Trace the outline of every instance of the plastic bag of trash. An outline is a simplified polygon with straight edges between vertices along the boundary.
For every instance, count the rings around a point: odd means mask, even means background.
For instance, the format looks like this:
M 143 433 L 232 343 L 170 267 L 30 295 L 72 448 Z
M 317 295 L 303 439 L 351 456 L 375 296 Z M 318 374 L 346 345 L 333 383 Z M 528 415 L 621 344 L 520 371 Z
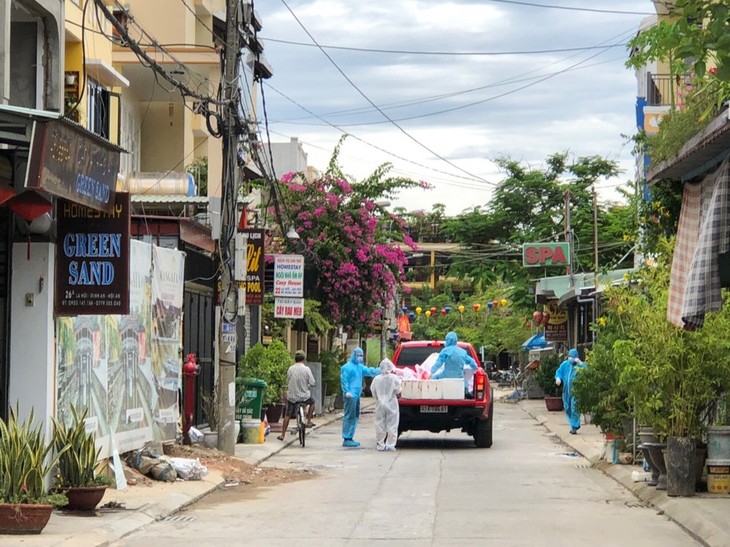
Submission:
M 173 482 L 177 479 L 177 473 L 171 463 L 159 457 L 157 451 L 150 447 L 146 447 L 131 453 L 125 458 L 128 465 L 143 474 L 162 481 Z
M 188 434 L 191 444 L 198 444 L 202 442 L 204 435 L 201 431 L 196 428 L 191 426 L 189 429 Z
M 199 459 L 193 459 L 174 457 L 168 458 L 177 473 L 178 476 L 184 480 L 201 480 L 208 473 L 208 469 L 200 463 Z

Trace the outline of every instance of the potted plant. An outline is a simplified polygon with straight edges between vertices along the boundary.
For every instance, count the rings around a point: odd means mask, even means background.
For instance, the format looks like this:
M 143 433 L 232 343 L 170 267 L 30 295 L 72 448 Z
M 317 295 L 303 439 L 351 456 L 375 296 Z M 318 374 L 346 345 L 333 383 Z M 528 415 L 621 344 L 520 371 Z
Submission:
M 101 501 L 109 484 L 108 478 L 102 474 L 97 474 L 96 470 L 99 458 L 100 449 L 96 449 L 95 437 L 93 433 L 86 430 L 86 421 L 87 411 L 80 415 L 72 405 L 71 410 L 71 421 L 70 426 L 53 418 L 54 430 L 54 444 L 58 457 L 58 467 L 55 486 L 57 490 L 64 493 L 68 498 L 67 510 L 93 511 Z
M 209 430 L 203 432 L 203 445 L 209 448 L 217 448 L 218 444 L 219 411 L 217 392 L 217 382 L 210 394 L 203 393 L 201 397 L 203 414 L 208 423 Z
M 57 464 L 59 453 L 52 457 L 52 443 L 45 441 L 42 425 L 34 425 L 34 414 L 32 410 L 27 421 L 19 423 L 17 419 L 17 411 L 11 408 L 7 422 L 0 419 L 0 534 L 39 534 L 47 524 L 53 508 L 65 505 L 68 501 L 63 493 L 49 493 L 46 488 L 45 481 L 51 470 Z
M 540 361 L 540 364 L 535 373 L 535 379 L 538 385 L 543 390 L 546 407 L 548 411 L 559 411 L 563 410 L 562 393 L 562 387 L 555 384 L 555 374 L 561 362 L 561 357 L 555 354 L 551 354 L 543 357 Z

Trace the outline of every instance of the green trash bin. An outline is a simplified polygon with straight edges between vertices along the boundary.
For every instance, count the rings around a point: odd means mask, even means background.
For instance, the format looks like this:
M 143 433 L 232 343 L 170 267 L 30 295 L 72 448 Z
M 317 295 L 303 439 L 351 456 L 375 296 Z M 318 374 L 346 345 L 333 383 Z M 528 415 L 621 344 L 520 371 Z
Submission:
M 268 386 L 264 380 L 254 378 L 250 378 L 242 382 L 244 391 L 243 396 L 238 398 L 239 403 L 236 409 L 236 421 L 246 420 L 250 420 L 260 421 L 262 408 L 263 395 L 264 389 Z

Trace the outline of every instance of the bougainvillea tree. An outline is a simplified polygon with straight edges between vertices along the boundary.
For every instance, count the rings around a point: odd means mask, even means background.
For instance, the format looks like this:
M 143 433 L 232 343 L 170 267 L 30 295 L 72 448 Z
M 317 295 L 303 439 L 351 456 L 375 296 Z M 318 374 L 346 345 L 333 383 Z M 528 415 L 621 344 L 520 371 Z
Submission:
M 394 198 L 401 189 L 416 187 L 428 188 L 428 184 L 406 178 L 389 176 L 391 164 L 383 164 L 367 178 L 357 182 L 344 174 L 338 164 L 339 142 L 327 170 L 322 176 L 309 180 L 301 173 L 288 173 L 281 177 L 280 186 L 286 212 L 300 237 L 299 247 L 293 250 L 304 253 L 308 278 L 304 283 L 313 288 L 317 299 L 321 301 L 320 312 L 334 324 L 339 324 L 349 331 L 365 333 L 382 318 L 382 307 L 391 303 L 404 278 L 405 254 L 399 245 L 403 243 L 415 251 L 415 245 L 407 233 L 404 219 L 385 210 L 382 201 Z

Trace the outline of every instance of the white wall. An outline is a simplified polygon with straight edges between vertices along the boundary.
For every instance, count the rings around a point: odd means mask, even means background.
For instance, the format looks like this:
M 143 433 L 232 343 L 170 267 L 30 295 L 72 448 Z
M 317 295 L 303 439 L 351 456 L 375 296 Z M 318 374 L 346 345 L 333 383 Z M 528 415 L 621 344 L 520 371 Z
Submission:
M 9 403 L 14 408 L 18 403 L 20 420 L 26 418 L 32 408 L 35 412 L 36 420 L 44 422 L 47 434 L 51 431 L 50 417 L 55 415 L 55 366 L 53 300 L 55 245 L 46 242 L 30 243 L 30 261 L 27 257 L 29 244 L 24 242 L 12 244 L 10 356 Z M 26 305 L 26 295 L 32 295 L 33 305 Z M 40 278 L 44 278 L 41 291 Z

